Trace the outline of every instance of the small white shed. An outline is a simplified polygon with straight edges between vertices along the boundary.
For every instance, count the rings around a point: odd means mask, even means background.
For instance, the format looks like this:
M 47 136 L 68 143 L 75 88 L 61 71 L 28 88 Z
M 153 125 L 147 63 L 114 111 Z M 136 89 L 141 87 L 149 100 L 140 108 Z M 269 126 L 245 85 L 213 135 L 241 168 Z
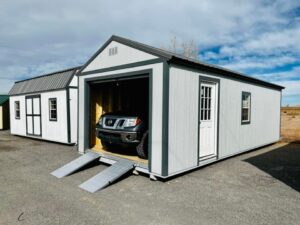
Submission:
M 165 178 L 244 152 L 276 142 L 280 139 L 280 119 L 281 91 L 283 87 L 257 79 L 226 69 L 213 65 L 193 60 L 156 48 L 117 36 L 112 36 L 79 71 L 78 76 L 79 85 L 78 138 L 78 152 L 83 153 L 90 151 L 100 154 L 103 161 L 110 163 L 119 158 L 124 158 L 135 161 L 135 168 L 154 176 Z M 133 98 L 132 102 L 143 101 L 149 116 L 149 156 L 147 160 L 142 160 L 135 157 L 120 154 L 114 154 L 103 150 L 99 141 L 95 136 L 95 125 L 101 114 L 113 110 L 120 100 L 120 94 L 112 86 L 123 81 L 132 85 L 127 84 L 121 92 L 123 97 L 135 87 L 142 86 L 136 94 L 139 98 Z
M 16 82 L 9 93 L 10 97 L 10 118 L 11 134 L 16 135 L 24 136 L 68 144 L 73 144 L 77 143 L 77 108 L 78 86 L 77 76 L 75 76 L 80 67 L 68 69 Z

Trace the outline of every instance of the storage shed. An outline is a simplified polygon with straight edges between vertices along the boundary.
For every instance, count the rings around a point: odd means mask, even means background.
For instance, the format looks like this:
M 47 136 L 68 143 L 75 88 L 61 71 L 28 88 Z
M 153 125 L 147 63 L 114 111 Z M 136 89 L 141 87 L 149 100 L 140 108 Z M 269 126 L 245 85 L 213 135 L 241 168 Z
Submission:
M 9 128 L 9 96 L 7 95 L 0 95 L 0 130 L 10 129 Z
M 76 67 L 24 80 L 15 82 L 15 83 L 9 93 L 10 97 L 10 116 L 11 134 L 24 136 L 68 144 L 73 144 L 77 143 L 77 101 L 78 89 L 77 76 L 75 76 L 80 67 Z
M 78 149 L 79 153 L 94 152 L 101 156 L 100 160 L 112 164 L 119 159 L 125 159 L 134 161 L 136 170 L 147 173 L 154 177 L 167 178 L 237 154 L 270 144 L 278 141 L 280 137 L 280 119 L 281 91 L 283 87 L 244 75 L 224 68 L 183 57 L 179 55 L 117 36 L 112 36 L 91 58 L 80 70 L 78 74 L 79 87 L 78 135 Z M 141 160 L 137 156 L 127 155 L 121 148 L 117 153 L 106 151 L 95 136 L 95 125 L 103 113 L 117 110 L 129 93 L 131 101 L 127 107 L 135 107 L 138 102 L 142 102 L 141 107 L 148 112 L 149 130 L 149 139 L 148 143 L 149 155 L 147 160 Z M 121 86 L 121 90 L 116 87 Z

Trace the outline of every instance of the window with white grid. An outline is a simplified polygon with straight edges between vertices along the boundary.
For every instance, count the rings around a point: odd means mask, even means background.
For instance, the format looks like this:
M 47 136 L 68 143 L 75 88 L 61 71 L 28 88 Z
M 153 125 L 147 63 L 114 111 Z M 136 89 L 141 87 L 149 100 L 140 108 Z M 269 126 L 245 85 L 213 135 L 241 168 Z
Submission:
M 241 120 L 242 124 L 245 124 L 250 123 L 251 106 L 251 94 L 247 92 L 242 92 L 242 103 Z
M 205 86 L 201 86 L 201 108 L 200 117 L 201 121 L 207 121 L 211 120 L 211 104 L 212 100 L 211 97 L 212 88 L 210 87 Z

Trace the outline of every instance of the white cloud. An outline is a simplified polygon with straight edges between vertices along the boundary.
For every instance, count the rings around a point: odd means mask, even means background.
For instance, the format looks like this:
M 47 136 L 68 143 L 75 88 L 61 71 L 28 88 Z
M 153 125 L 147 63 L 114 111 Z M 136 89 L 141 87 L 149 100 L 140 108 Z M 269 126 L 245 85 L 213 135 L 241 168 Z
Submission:
M 278 81 L 274 83 L 276 83 L 286 88 L 283 91 L 283 95 L 286 96 L 299 96 L 299 100 L 298 104 L 300 101 L 300 80 L 296 80 L 291 81 Z
M 153 45 L 160 46 L 168 44 L 170 36 L 175 35 L 180 39 L 193 39 L 199 44 L 203 59 L 210 60 L 234 69 L 245 71 L 252 68 L 261 69 L 272 68 L 292 63 L 299 62 L 300 50 L 299 40 L 300 32 L 300 21 L 298 16 L 290 11 L 300 6 L 300 2 L 291 0 L 259 0 L 245 1 L 227 0 L 203 1 L 191 0 L 174 2 L 170 0 L 163 1 L 159 0 L 147 1 L 133 0 L 128 2 L 120 0 L 105 1 L 93 0 L 89 1 L 69 0 L 62 1 L 58 0 L 47 1 L 33 0 L 14 1 L 8 0 L 2 0 L 0 10 L 0 82 L 0 92 L 9 86 L 13 80 L 21 79 L 84 63 L 112 34 L 120 35 Z M 221 46 L 220 52 L 205 52 L 206 48 Z M 286 75 L 282 74 L 277 76 L 295 77 L 293 75 Z M 271 79 L 279 79 L 274 75 L 270 75 Z
M 254 76 L 258 78 L 264 79 L 264 80 L 276 82 L 277 81 L 285 81 L 296 80 L 300 80 L 300 66 L 296 66 L 298 67 L 295 67 L 291 70 L 280 72 L 275 72 L 271 73 L 257 74 L 252 76 Z M 299 85 L 298 89 L 299 87 L 299 91 L 300 90 L 300 86 Z
M 261 57 L 251 57 L 253 56 L 247 57 L 241 57 L 235 58 L 231 61 L 229 62 L 221 63 L 223 66 L 233 70 L 241 71 L 245 70 L 254 69 L 259 69 L 272 68 L 285 65 L 288 64 L 297 62 L 298 59 L 294 57 L 290 56 L 286 56 L 282 55 L 283 56 L 270 56 L 265 58 Z
M 266 56 L 279 54 L 287 52 L 295 54 L 300 55 L 300 47 L 299 43 L 300 29 L 300 22 L 297 26 L 289 27 L 283 27 L 285 28 L 278 27 L 277 29 L 263 33 L 259 34 L 255 37 L 242 41 L 241 43 L 229 45 L 224 45 L 220 50 L 220 57 L 226 56 L 230 56 L 237 57 L 235 56 L 255 55 Z

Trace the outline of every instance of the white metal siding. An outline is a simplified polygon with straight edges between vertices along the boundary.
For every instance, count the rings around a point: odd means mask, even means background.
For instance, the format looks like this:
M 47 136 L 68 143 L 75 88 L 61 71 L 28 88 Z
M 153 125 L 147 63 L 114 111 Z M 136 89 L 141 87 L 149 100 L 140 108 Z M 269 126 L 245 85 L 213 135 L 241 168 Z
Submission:
M 108 75 L 115 75 L 120 73 L 124 73 L 138 71 L 148 69 L 153 69 L 153 81 L 152 88 L 153 86 L 152 98 L 153 102 L 152 111 L 152 148 L 152 165 L 151 163 L 152 172 L 157 174 L 161 174 L 162 154 L 162 100 L 163 70 L 163 64 L 161 63 L 149 65 L 107 72 L 99 74 L 87 75 L 83 76 L 79 76 L 79 115 L 79 128 L 78 148 L 79 152 L 83 153 L 86 147 L 86 143 L 84 141 L 88 134 L 88 130 L 85 129 L 86 119 L 88 115 L 84 115 L 87 113 L 84 102 L 89 100 L 85 99 L 84 92 L 85 92 L 86 84 L 85 79 L 90 78 L 95 78 Z
M 68 142 L 67 133 L 68 135 L 67 128 L 67 121 L 66 98 L 66 93 L 65 89 L 60 91 L 56 91 L 40 93 L 34 94 L 40 94 L 41 98 L 41 110 L 42 132 L 42 136 L 37 138 L 58 142 L 66 143 Z M 26 136 L 26 123 L 25 100 L 25 96 L 10 96 L 10 113 L 11 129 L 11 133 L 17 135 Z M 49 121 L 49 98 L 57 98 L 57 121 Z M 14 105 L 15 101 L 20 101 L 20 119 L 15 119 L 15 114 Z
M 26 123 L 25 104 L 25 96 L 11 96 L 10 99 L 9 103 L 10 105 L 10 124 L 11 134 L 17 135 L 21 135 L 26 136 Z M 16 119 L 15 116 L 15 101 L 20 101 L 20 119 Z
M 78 112 L 77 114 L 78 108 L 77 104 L 78 104 L 77 98 L 78 90 L 76 89 L 71 89 L 73 88 L 69 89 L 70 97 L 69 95 L 70 113 L 70 123 L 71 141 L 73 143 L 77 143 L 77 125 L 78 121 L 77 118 Z M 76 85 L 77 87 L 77 82 Z
M 169 135 L 169 173 L 174 173 L 183 169 L 187 169 L 195 165 L 195 162 L 191 159 L 196 156 L 197 150 L 195 147 L 195 137 L 197 140 L 195 125 L 198 121 L 195 116 L 198 114 L 198 98 L 198 82 L 190 77 L 194 75 L 196 79 L 200 75 L 220 79 L 219 138 L 219 157 L 223 158 L 279 140 L 280 130 L 280 99 L 281 93 L 279 90 L 275 90 L 257 85 L 222 77 L 214 76 L 178 66 L 171 66 L 170 73 L 170 90 Z M 242 91 L 251 92 L 251 124 L 241 125 L 241 99 Z M 176 107 L 185 106 L 186 115 L 184 115 L 181 109 Z M 190 135 L 183 135 L 183 131 L 188 132 Z M 187 119 L 187 125 L 181 121 Z M 191 119 L 195 119 L 194 125 Z
M 98 69 L 99 69 L 126 64 L 131 63 L 143 61 L 158 58 L 155 56 L 136 49 L 117 42 L 116 41 L 112 41 L 91 63 L 82 71 L 85 72 Z M 115 47 L 117 47 L 117 53 L 118 54 L 109 56 L 109 49 Z
M 186 71 L 184 75 L 178 70 L 171 67 L 170 70 L 170 84 L 169 88 L 170 92 L 169 105 L 169 161 L 168 168 L 169 174 L 193 167 L 197 166 L 198 144 L 198 105 L 199 79 L 191 72 Z
M 78 79 L 79 86 L 78 87 L 78 93 L 79 91 L 78 98 L 78 151 L 83 154 L 84 153 L 86 149 L 88 144 L 84 142 L 86 142 L 85 134 L 86 135 L 88 135 L 88 130 L 85 130 L 87 121 L 85 121 L 85 118 L 89 118 L 87 114 L 86 116 L 87 110 L 85 106 L 85 99 L 86 85 L 85 81 L 84 76 L 79 76 Z
M 69 86 L 73 87 L 77 87 L 78 85 L 78 78 L 76 75 L 74 76 L 73 77 L 69 85 Z
M 42 124 L 42 138 L 45 139 L 59 142 L 68 143 L 67 120 L 66 90 L 61 90 L 61 91 L 57 91 L 41 93 L 41 102 Z M 56 98 L 57 100 L 57 121 L 50 121 L 49 118 L 49 99 L 52 98 Z
M 221 82 L 220 109 L 220 118 L 219 131 L 220 135 L 219 144 L 219 155 L 221 158 L 229 156 L 239 152 L 247 150 L 267 144 L 277 141 L 280 137 L 280 91 L 236 81 L 227 79 L 222 79 Z M 241 123 L 241 99 L 242 91 L 251 92 L 251 123 L 243 125 Z

